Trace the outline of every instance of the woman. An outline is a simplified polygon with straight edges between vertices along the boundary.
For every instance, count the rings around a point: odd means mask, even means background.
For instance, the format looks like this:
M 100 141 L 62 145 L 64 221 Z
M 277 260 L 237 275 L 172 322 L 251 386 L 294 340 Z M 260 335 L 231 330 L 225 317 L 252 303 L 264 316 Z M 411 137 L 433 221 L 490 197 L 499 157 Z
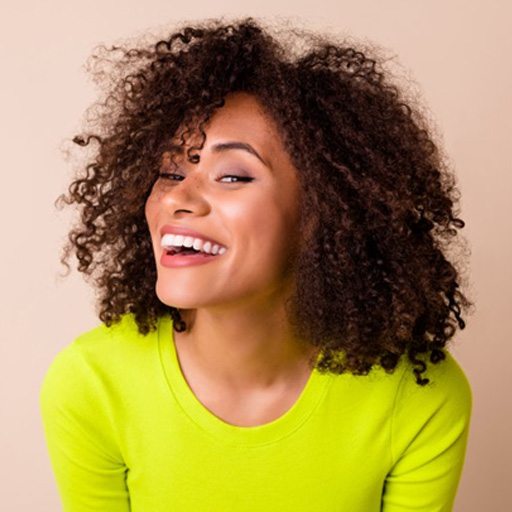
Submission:
M 102 67 L 92 67 L 98 79 L 114 78 L 104 100 L 96 105 L 97 125 L 74 141 L 81 146 L 99 145 L 85 177 L 75 179 L 64 202 L 81 204 L 81 223 L 71 231 L 62 262 L 75 249 L 80 271 L 96 278 L 101 325 L 77 337 L 56 356 L 41 387 L 41 408 L 48 449 L 65 511 L 317 511 L 451 511 L 463 465 L 471 417 L 472 391 L 463 370 L 445 347 L 472 303 L 459 291 L 460 273 L 444 252 L 464 223 L 453 215 L 456 187 L 424 116 L 367 53 L 303 30 L 298 42 L 311 44 L 300 53 L 292 32 L 272 35 L 251 17 L 228 25 L 214 19 L 179 31 L 153 45 L 110 49 L 120 57 L 107 74 Z

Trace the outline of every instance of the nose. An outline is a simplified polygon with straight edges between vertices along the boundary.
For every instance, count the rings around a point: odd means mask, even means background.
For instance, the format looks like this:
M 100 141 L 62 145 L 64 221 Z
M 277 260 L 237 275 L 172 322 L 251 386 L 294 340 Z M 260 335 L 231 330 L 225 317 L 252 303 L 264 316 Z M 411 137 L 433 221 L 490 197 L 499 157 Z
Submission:
M 210 209 L 209 203 L 206 196 L 206 190 L 204 180 L 200 173 L 199 168 L 195 171 L 191 171 L 186 175 L 180 174 L 181 178 L 176 180 L 171 184 L 165 188 L 161 201 L 162 206 L 174 213 L 181 211 L 186 211 L 200 215 L 206 214 Z

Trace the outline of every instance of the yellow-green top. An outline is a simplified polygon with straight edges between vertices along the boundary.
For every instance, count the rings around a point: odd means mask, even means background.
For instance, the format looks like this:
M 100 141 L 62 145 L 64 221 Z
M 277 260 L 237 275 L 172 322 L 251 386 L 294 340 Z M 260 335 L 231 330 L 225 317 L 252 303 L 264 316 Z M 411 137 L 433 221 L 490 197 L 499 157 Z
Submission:
M 40 391 L 40 407 L 48 450 L 64 512 L 368 512 L 450 512 L 452 508 L 464 462 L 472 407 L 472 391 L 466 375 L 449 351 L 445 361 L 428 367 L 430 382 L 425 388 L 417 385 L 409 362 L 404 356 L 393 375 L 376 366 L 367 376 L 321 374 L 315 369 L 298 399 L 288 411 L 274 421 L 250 428 L 228 424 L 209 411 L 194 395 L 182 373 L 174 344 L 171 317 L 161 317 L 157 330 L 145 336 L 138 333 L 132 314 L 126 314 L 119 323 L 108 327 L 103 324 L 79 336 L 56 355 L 46 373 Z

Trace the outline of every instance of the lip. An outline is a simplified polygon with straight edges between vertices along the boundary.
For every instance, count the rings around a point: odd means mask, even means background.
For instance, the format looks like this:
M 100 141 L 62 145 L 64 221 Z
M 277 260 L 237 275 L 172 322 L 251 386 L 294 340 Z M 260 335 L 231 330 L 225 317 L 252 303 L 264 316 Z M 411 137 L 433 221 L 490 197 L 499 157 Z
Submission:
M 179 226 L 171 225 L 164 225 L 160 231 L 160 238 L 162 238 L 164 234 L 170 233 L 175 234 L 200 238 L 206 241 L 210 241 L 213 244 L 217 244 L 222 247 L 225 247 L 225 245 L 217 241 L 212 238 L 197 231 Z
M 217 259 L 222 258 L 222 255 L 208 255 L 203 253 L 191 255 L 177 255 L 171 256 L 165 251 L 163 251 L 160 258 L 160 263 L 163 267 L 174 268 L 180 268 L 201 265 Z

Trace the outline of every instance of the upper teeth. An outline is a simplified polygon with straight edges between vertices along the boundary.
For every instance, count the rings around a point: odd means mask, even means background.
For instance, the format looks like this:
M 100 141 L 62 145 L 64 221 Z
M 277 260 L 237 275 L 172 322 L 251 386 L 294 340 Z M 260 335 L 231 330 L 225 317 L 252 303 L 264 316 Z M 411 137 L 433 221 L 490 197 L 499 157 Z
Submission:
M 163 235 L 161 239 L 161 247 L 168 249 L 172 247 L 193 247 L 195 250 L 215 255 L 217 254 L 222 255 L 227 249 L 217 244 L 213 244 L 209 241 L 205 241 L 199 238 L 191 237 L 193 236 L 176 235 L 168 233 Z

